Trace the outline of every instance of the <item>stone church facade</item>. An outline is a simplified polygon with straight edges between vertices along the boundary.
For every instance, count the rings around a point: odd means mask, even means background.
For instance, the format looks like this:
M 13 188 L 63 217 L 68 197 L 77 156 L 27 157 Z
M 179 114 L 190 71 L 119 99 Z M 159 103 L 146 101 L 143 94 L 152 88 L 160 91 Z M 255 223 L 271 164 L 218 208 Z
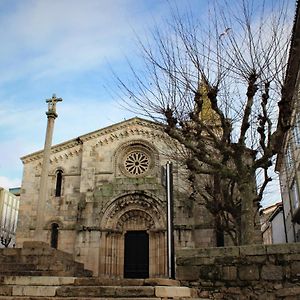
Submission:
M 145 277 L 167 277 L 166 196 L 162 168 L 170 160 L 173 164 L 174 194 L 174 221 L 175 255 L 176 249 L 215 246 L 215 234 L 212 221 L 203 205 L 192 203 L 189 197 L 190 192 L 186 169 L 180 163 L 178 148 L 173 140 L 165 134 L 159 124 L 139 118 L 135 118 L 95 131 L 52 147 L 51 151 L 43 229 L 42 239 L 54 247 L 73 254 L 75 260 L 82 262 L 97 276 L 124 278 Z M 22 246 L 22 242 L 35 240 L 35 233 L 43 151 L 21 157 L 24 166 L 17 236 L 17 246 Z M 143 265 L 139 273 L 134 273 L 132 265 L 137 262 Z

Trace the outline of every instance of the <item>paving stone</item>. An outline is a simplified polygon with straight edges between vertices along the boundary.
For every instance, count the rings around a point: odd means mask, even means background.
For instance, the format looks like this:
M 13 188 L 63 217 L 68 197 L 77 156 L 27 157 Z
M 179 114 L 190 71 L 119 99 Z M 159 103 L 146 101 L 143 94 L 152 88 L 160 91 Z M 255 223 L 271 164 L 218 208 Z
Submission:
M 177 297 L 191 297 L 191 292 L 189 288 L 187 287 L 178 287 L 160 286 L 156 286 L 155 289 L 155 295 L 158 297 L 166 298 Z

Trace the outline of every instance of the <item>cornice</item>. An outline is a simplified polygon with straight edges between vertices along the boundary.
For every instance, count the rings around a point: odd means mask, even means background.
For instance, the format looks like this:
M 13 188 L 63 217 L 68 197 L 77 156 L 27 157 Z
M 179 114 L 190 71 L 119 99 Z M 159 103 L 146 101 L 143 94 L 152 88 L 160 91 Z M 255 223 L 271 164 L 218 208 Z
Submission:
M 102 139 L 101 141 L 97 142 L 95 146 L 98 145 L 107 144 L 121 138 L 131 135 L 138 134 L 138 135 L 162 137 L 166 138 L 167 135 L 163 133 L 163 125 L 152 121 L 134 117 L 134 118 L 120 122 L 86 134 L 80 136 L 71 140 L 55 145 L 51 147 L 51 155 L 73 148 L 77 146 L 82 150 L 82 144 L 87 141 L 107 135 L 110 135 Z M 41 159 L 43 155 L 43 150 L 41 150 L 22 157 L 21 156 L 22 163 L 28 163 L 37 160 Z M 130 129 L 128 128 L 133 125 L 139 125 L 151 129 L 147 130 L 140 128 Z M 68 154 L 61 154 L 53 158 L 51 156 L 51 160 L 58 159 Z M 161 131 L 161 134 L 155 134 L 151 130 L 157 131 Z M 73 154 L 73 151 L 69 152 Z M 118 131 L 123 131 L 119 133 Z

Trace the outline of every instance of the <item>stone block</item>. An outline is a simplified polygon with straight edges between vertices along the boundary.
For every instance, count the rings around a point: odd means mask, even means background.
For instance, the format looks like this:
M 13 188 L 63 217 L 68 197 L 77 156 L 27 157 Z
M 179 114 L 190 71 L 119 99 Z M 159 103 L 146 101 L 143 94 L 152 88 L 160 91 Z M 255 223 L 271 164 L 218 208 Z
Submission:
M 262 267 L 261 274 L 261 279 L 265 280 L 278 281 L 282 280 L 283 278 L 283 270 L 282 266 L 269 265 L 265 265 Z
M 278 244 L 268 245 L 266 246 L 267 254 L 295 254 L 300 253 L 300 243 L 296 243 L 292 244 Z
M 222 269 L 222 279 L 225 280 L 231 281 L 232 280 L 236 280 L 237 278 L 237 268 L 234 266 L 223 266 Z
M 294 277 L 300 277 L 300 263 L 299 261 L 295 261 L 291 264 L 290 269 L 291 267 L 291 275 Z
M 200 272 L 199 267 L 191 266 L 177 266 L 176 273 L 176 278 L 179 280 L 185 280 L 189 281 L 198 280 L 200 275 Z
M 185 297 L 191 297 L 191 293 L 190 288 L 186 287 L 170 287 L 162 286 L 159 286 L 155 287 L 155 296 L 158 297 L 164 298 Z
M 50 286 L 13 286 L 12 295 L 15 296 L 23 296 L 48 297 L 55 296 L 57 288 L 58 287 Z
M 299 296 L 300 294 L 300 287 L 298 286 L 293 287 L 283 288 L 277 291 L 276 292 L 276 297 L 282 297 L 295 296 Z
M 254 256 L 261 255 L 265 255 L 266 253 L 266 246 L 262 245 L 248 245 L 246 246 L 240 246 L 239 248 L 241 257 L 242 256 L 247 256 L 256 255 Z
M 114 290 L 110 289 L 107 289 L 107 287 L 103 287 L 89 286 L 91 287 L 83 286 L 62 286 L 64 287 L 59 287 L 56 292 L 56 295 L 60 297 L 98 297 L 102 296 L 114 297 Z
M 0 253 L 5 256 L 18 256 L 20 254 L 21 250 L 22 249 L 16 248 L 4 248 L 3 250 L 2 248 Z
M 213 264 L 215 260 L 215 258 L 211 257 L 195 256 L 193 257 L 180 257 L 176 259 L 176 264 L 182 266 L 199 266 L 209 264 Z
M 255 265 L 250 265 L 248 266 L 240 266 L 238 267 L 238 271 L 239 279 L 244 281 L 248 281 L 259 280 L 259 270 L 257 266 Z
M 274 300 L 276 299 L 274 294 L 270 293 L 266 292 L 268 293 L 265 293 L 258 295 L 258 300 Z
M 261 264 L 265 264 L 267 260 L 267 256 L 265 255 L 250 255 L 246 257 L 244 257 L 245 260 L 246 258 L 248 263 Z
M 284 261 L 288 262 L 289 261 L 300 261 L 300 254 L 287 254 L 283 255 L 283 257 Z
M 0 296 L 11 296 L 12 294 L 12 286 L 8 286 L 2 285 L 0 287 Z
M 205 266 L 200 266 L 199 268 L 200 278 L 206 280 L 210 280 L 214 281 L 222 279 L 221 278 L 221 267 L 217 265 L 207 265 Z
M 137 297 L 150 297 L 155 296 L 155 289 L 154 287 L 146 286 L 137 287 L 131 286 L 133 287 L 128 286 L 130 287 L 115 287 L 115 297 L 122 297 L 127 298 L 132 297 L 130 298 Z
M 1 269 L 0 273 L 1 272 L 16 271 L 14 272 L 22 271 L 35 270 L 36 268 L 37 267 L 33 264 L 29 264 L 15 263 L 5 263 L 1 264 Z
M 219 257 L 234 256 L 238 256 L 239 254 L 239 247 L 211 247 L 209 248 L 197 249 L 195 255 L 201 257 Z
M 45 276 L 7 276 L 3 278 L 3 283 L 9 285 L 24 285 L 22 286 L 29 285 L 53 286 L 73 284 L 75 281 L 75 277 L 65 277 Z
M 166 278 L 148 278 L 144 280 L 145 285 L 155 286 L 159 285 L 160 286 L 180 286 L 180 282 L 177 280 L 170 279 Z

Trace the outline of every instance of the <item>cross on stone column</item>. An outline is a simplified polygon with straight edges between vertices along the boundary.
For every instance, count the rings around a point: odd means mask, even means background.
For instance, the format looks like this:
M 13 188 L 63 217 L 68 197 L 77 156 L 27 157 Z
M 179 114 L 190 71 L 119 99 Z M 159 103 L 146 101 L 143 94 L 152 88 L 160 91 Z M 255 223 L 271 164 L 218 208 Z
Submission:
M 48 193 L 48 189 L 47 185 L 49 173 L 50 158 L 51 152 L 52 139 L 54 127 L 54 123 L 57 116 L 56 109 L 56 103 L 62 101 L 62 98 L 56 98 L 56 94 L 53 94 L 52 98 L 46 100 L 46 103 L 48 103 L 48 110 L 46 113 L 48 119 L 47 124 L 45 143 L 44 147 L 43 156 L 43 160 L 41 174 L 40 184 L 39 197 L 37 205 L 37 218 L 36 225 L 35 238 L 40 241 L 47 241 L 46 236 L 44 232 L 45 212 Z
M 56 103 L 59 102 L 60 102 L 64 99 L 60 98 L 56 98 L 56 96 L 57 95 L 53 94 L 52 98 L 48 99 L 46 99 L 46 103 L 48 103 L 48 112 L 46 113 L 48 116 L 54 114 L 56 118 L 57 117 L 56 112 Z

